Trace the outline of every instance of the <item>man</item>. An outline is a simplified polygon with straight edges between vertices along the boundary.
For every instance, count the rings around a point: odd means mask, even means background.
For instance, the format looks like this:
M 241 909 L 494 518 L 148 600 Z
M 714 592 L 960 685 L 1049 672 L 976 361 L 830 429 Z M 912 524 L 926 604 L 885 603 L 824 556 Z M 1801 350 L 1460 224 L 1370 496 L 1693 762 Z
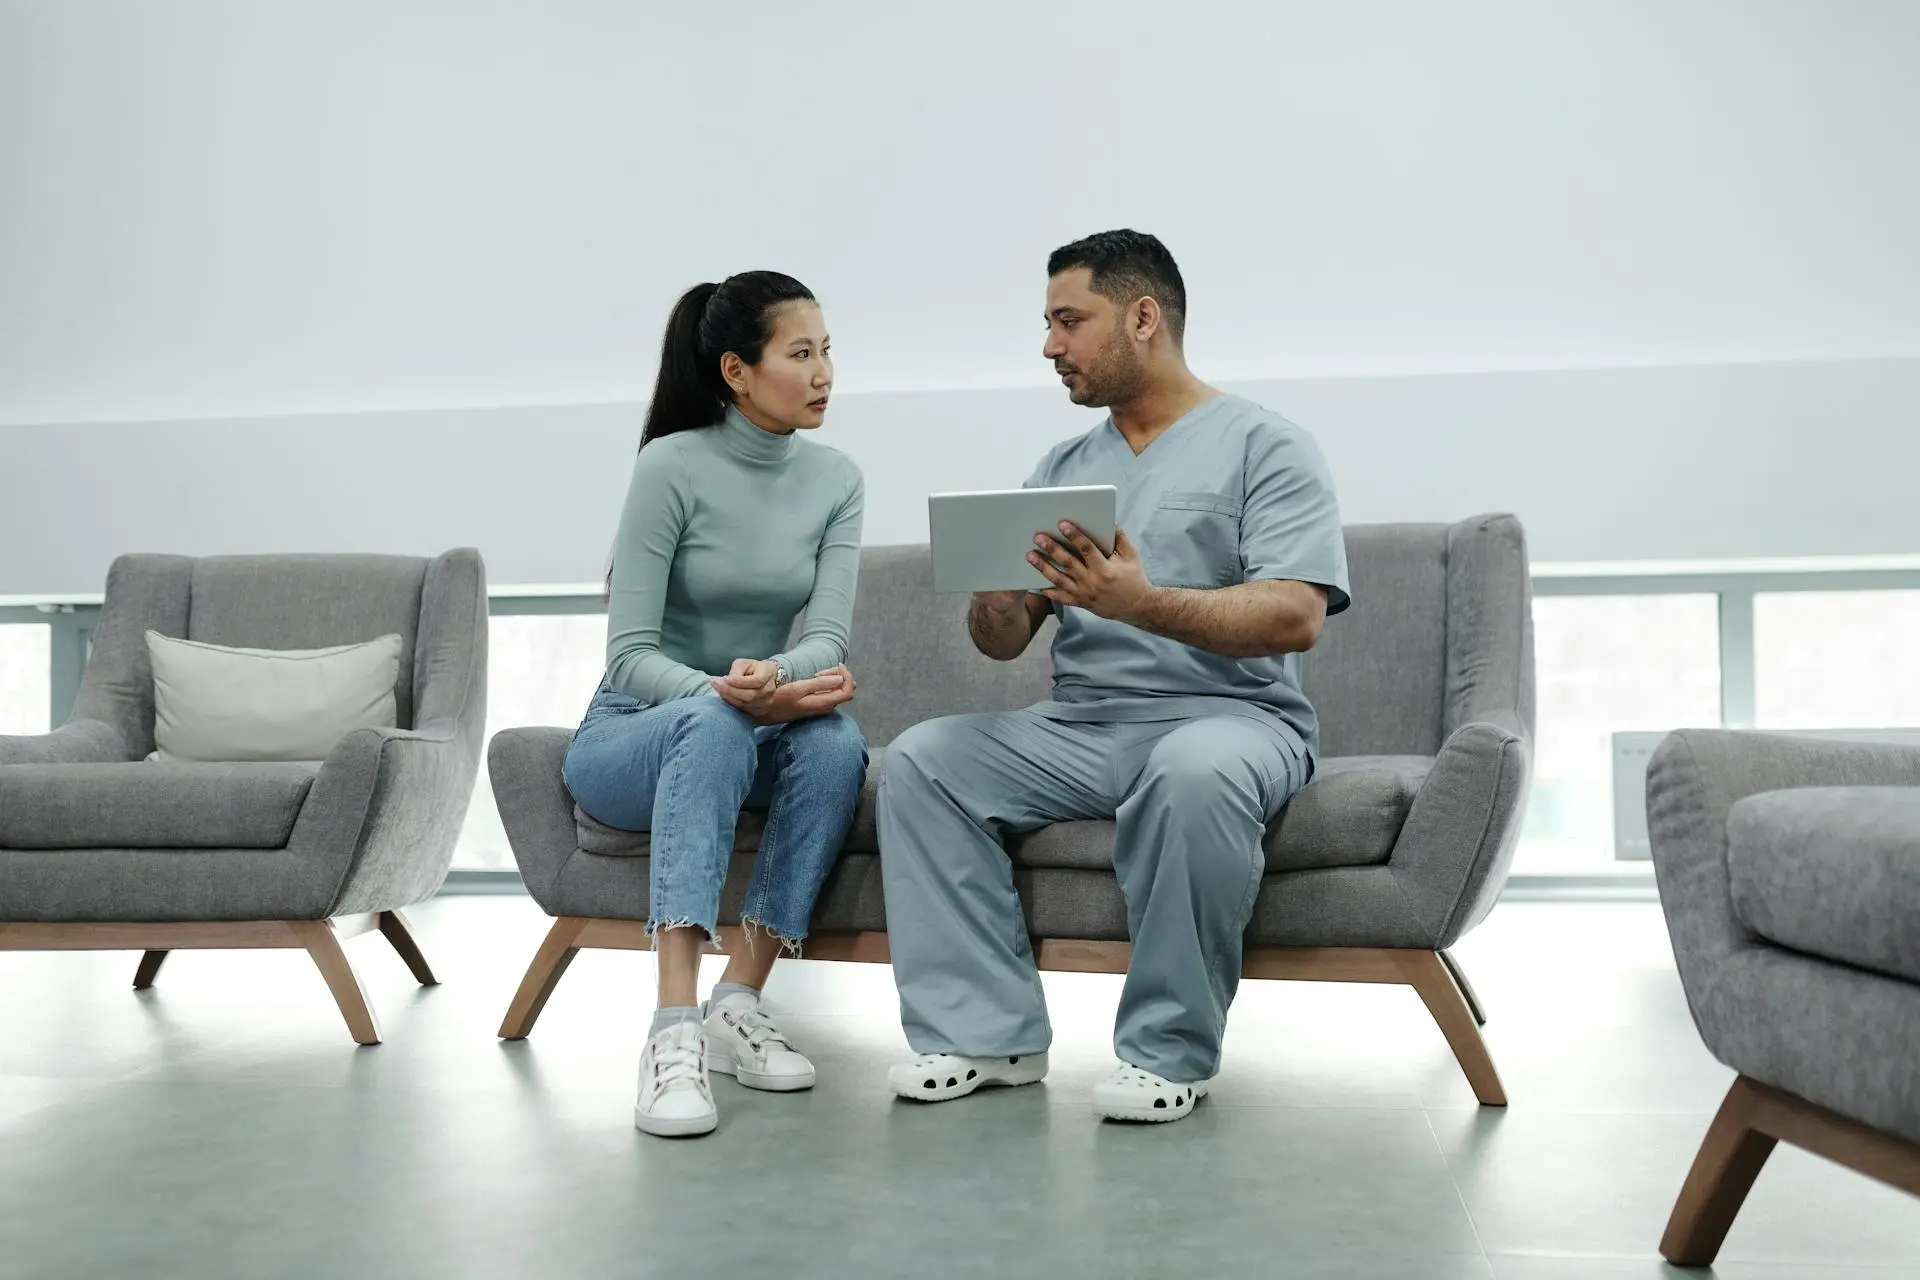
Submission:
M 1054 700 L 1021 711 L 949 717 L 914 726 L 887 748 L 879 794 L 879 827 L 891 949 L 907 1041 L 921 1057 L 892 1070 L 889 1084 L 903 1097 L 944 1102 L 985 1085 L 1031 1084 L 1045 1076 L 1051 1032 L 1003 837 L 1065 820 L 1116 819 L 1113 863 L 1125 898 L 1133 953 L 1115 1024 L 1119 1069 L 1095 1090 L 1095 1109 L 1109 1119 L 1163 1121 L 1188 1115 L 1216 1072 L 1225 1020 L 1241 971 L 1242 939 L 1263 874 L 1263 828 L 1313 773 L 1316 718 L 1299 685 L 1299 654 L 1315 645 L 1326 617 L 1349 606 L 1344 540 L 1333 487 L 1324 459 L 1307 433 L 1252 402 L 1216 391 L 1189 371 L 1182 351 L 1185 287 L 1174 259 L 1155 237 L 1124 229 L 1091 236 L 1051 255 L 1044 350 L 1077 404 L 1110 410 L 1100 426 L 1049 451 L 1026 486 L 1115 485 L 1119 528 L 1109 556 L 1072 525 L 1038 537 L 1031 559 L 1052 585 L 1043 592 L 980 593 L 973 598 L 967 624 L 978 649 L 1003 662 L 1021 654 L 1048 615 L 1056 616 Z

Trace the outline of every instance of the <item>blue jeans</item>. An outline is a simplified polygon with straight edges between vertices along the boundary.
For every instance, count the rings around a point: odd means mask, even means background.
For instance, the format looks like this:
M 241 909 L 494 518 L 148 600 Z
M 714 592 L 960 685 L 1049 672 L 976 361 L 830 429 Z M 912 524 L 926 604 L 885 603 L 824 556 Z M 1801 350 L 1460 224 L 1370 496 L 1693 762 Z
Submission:
M 717 696 L 695 696 L 655 706 L 601 687 L 565 756 L 564 780 L 582 810 L 608 827 L 651 833 L 649 929 L 696 925 L 713 937 L 741 809 L 765 810 L 767 815 L 742 916 L 792 944 L 807 936 L 815 901 L 849 831 L 869 758 L 856 722 L 839 711 L 781 725 L 761 726 Z

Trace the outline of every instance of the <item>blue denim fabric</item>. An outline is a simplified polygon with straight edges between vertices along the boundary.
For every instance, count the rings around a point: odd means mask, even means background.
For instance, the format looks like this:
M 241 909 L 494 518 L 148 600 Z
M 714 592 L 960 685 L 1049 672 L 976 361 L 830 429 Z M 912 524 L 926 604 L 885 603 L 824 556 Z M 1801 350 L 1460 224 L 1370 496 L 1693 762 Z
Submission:
M 718 697 L 695 696 L 654 706 L 601 685 L 565 757 L 564 780 L 582 810 L 606 826 L 651 833 L 650 929 L 691 923 L 713 933 L 741 809 L 763 809 L 768 813 L 742 917 L 789 941 L 807 937 L 815 900 L 851 826 L 869 758 L 856 722 L 839 711 L 782 725 L 760 726 Z

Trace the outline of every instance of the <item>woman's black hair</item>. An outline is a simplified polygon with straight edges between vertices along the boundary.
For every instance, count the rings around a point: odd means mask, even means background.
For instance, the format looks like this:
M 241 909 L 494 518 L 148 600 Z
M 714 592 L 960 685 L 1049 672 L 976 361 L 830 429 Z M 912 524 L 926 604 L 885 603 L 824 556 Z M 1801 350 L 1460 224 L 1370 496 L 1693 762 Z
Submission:
M 730 351 L 750 366 L 758 363 L 772 334 L 775 312 L 786 303 L 815 300 L 811 291 L 798 280 L 776 271 L 751 271 L 729 277 L 724 282 L 696 284 L 682 295 L 671 312 L 664 336 L 656 385 L 642 434 L 641 448 L 656 438 L 720 423 L 732 401 L 732 392 L 720 374 L 720 358 Z

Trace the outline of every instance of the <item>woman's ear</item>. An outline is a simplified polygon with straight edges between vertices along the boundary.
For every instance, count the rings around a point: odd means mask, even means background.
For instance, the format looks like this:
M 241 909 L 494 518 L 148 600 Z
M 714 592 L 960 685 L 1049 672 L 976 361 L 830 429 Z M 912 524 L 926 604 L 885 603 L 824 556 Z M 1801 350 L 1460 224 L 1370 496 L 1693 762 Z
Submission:
M 720 368 L 723 379 L 736 396 L 745 396 L 747 388 L 746 365 L 735 352 L 727 352 L 721 357 Z

